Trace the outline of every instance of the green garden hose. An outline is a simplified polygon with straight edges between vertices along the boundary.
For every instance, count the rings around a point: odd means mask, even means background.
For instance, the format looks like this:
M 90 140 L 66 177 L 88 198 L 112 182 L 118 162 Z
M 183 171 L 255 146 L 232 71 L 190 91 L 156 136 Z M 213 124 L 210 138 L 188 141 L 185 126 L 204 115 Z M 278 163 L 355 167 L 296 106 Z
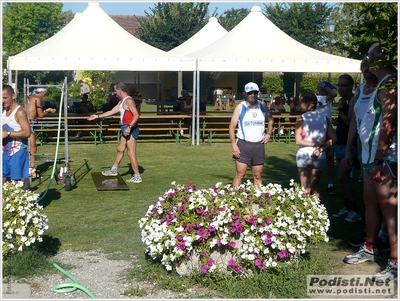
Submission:
M 67 283 L 58 285 L 53 288 L 54 293 L 67 293 L 72 292 L 78 289 L 79 289 L 86 293 L 90 298 L 95 299 L 97 298 L 86 288 L 78 283 L 78 281 L 70 274 L 55 263 L 53 263 L 53 266 L 72 280 L 75 283 Z
M 60 109 L 59 112 L 59 121 L 58 125 L 57 138 L 56 149 L 53 167 L 51 175 L 50 180 L 45 191 L 43 193 L 38 200 L 38 202 L 42 200 L 47 193 L 53 180 L 56 167 L 59 148 L 61 127 L 61 118 L 62 110 Z M 60 106 L 61 109 L 63 103 L 64 93 L 64 84 L 63 86 L 61 95 Z

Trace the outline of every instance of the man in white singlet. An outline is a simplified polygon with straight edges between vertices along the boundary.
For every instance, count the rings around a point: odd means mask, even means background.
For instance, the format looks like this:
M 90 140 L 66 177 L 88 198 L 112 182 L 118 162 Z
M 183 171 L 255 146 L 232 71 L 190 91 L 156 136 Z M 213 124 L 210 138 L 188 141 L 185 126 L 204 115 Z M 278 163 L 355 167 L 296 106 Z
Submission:
M 397 76 L 397 71 L 395 67 L 387 63 L 387 58 L 380 43 L 374 43 L 368 51 L 368 60 L 371 72 L 377 77 L 378 83 L 369 103 L 365 114 L 360 124 L 360 139 L 362 147 L 362 164 L 363 170 L 366 236 L 365 245 L 361 247 L 359 251 L 354 254 L 348 255 L 342 260 L 347 264 L 357 264 L 365 262 L 374 262 L 382 259 L 378 246 L 377 238 L 381 227 L 383 217 L 386 222 L 390 246 L 390 256 L 386 268 L 373 276 L 371 280 L 379 282 L 395 281 L 397 277 L 398 254 L 397 213 L 398 209 L 397 166 Z
M 2 156 L 2 181 L 3 185 L 10 178 L 14 183 L 28 177 L 29 159 L 27 149 L 28 138 L 31 134 L 30 126 L 25 109 L 18 104 L 15 100 L 16 95 L 13 88 L 9 85 L 3 85 L 2 98 L 3 109 L 2 116 L 2 137 L 3 141 Z
M 266 105 L 257 99 L 258 98 L 259 88 L 257 84 L 253 82 L 249 82 L 244 88 L 246 94 L 245 99 L 241 104 L 236 106 L 231 119 L 229 127 L 229 134 L 232 147 L 233 158 L 236 159 L 236 172 L 232 184 L 234 188 L 241 184 L 249 165 L 251 165 L 254 185 L 258 186 L 262 184 L 262 173 L 265 160 L 265 145 L 270 139 L 273 128 L 274 121 L 270 112 Z M 265 134 L 265 122 L 268 121 L 268 129 Z M 238 130 L 235 136 L 236 126 L 238 126 Z

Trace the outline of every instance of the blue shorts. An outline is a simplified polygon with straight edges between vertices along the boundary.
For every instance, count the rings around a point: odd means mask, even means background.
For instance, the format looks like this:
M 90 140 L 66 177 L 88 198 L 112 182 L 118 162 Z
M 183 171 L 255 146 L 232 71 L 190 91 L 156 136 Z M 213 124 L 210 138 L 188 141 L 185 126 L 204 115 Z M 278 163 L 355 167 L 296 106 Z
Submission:
M 338 145 L 334 144 L 334 148 L 335 156 L 336 160 L 339 161 L 345 157 L 346 150 L 346 146 L 340 145 Z M 351 151 L 351 155 L 357 158 L 359 157 L 358 150 L 357 152 L 357 147 L 353 147 Z
M 3 178 L 9 178 L 12 180 L 20 180 L 24 178 L 28 178 L 29 174 L 29 158 L 28 153 L 26 149 L 22 149 L 16 153 L 12 156 L 2 156 L 3 161 L 2 174 Z
M 139 136 L 139 127 L 137 124 L 131 128 L 130 137 L 131 135 L 134 139 L 138 140 Z M 122 125 L 121 128 L 121 134 L 123 133 L 128 126 L 129 125 Z M 122 135 L 123 137 L 127 138 L 126 136 Z

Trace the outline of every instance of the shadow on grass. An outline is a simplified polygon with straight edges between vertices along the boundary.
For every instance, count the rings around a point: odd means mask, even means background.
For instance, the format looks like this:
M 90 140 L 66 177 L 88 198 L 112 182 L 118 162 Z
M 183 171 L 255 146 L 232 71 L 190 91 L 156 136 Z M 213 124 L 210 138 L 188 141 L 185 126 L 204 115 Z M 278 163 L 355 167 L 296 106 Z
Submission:
M 282 187 L 287 188 L 289 187 L 289 183 L 292 178 L 297 182 L 299 182 L 296 164 L 295 157 L 296 154 L 291 155 L 292 160 L 283 159 L 279 157 L 275 156 L 270 156 L 267 151 L 266 162 L 263 171 L 263 184 L 272 183 L 276 183 L 282 185 Z M 282 147 L 286 146 L 282 143 Z
M 329 195 L 325 188 L 326 182 L 326 170 L 323 172 L 320 184 L 321 190 L 321 202 L 327 209 L 330 221 L 330 226 L 328 233 L 330 240 L 329 244 L 333 247 L 333 250 L 348 251 L 350 253 L 358 250 L 358 247 L 353 247 L 349 244 L 349 240 L 359 237 L 362 233 L 365 226 L 364 217 L 365 208 L 362 199 L 362 183 L 359 183 L 356 179 L 352 179 L 356 193 L 359 197 L 358 204 L 359 213 L 362 217 L 362 220 L 357 222 L 351 223 L 347 222 L 342 218 L 333 217 L 332 214 L 337 212 L 342 208 L 344 203 L 340 185 L 337 180 L 337 166 L 335 166 L 335 179 L 336 195 Z M 285 188 L 289 187 L 289 183 L 290 179 L 294 179 L 298 184 L 299 180 L 296 166 L 295 153 L 293 155 L 289 155 L 292 160 L 287 160 L 287 156 L 283 159 L 277 156 L 269 156 L 267 151 L 266 161 L 263 172 L 263 184 L 276 183 L 281 185 Z M 284 152 L 285 144 L 282 144 L 282 152 Z
M 61 241 L 57 238 L 47 235 L 44 235 L 43 237 L 43 241 L 38 245 L 38 249 L 39 251 L 47 256 L 52 256 L 56 255 L 59 251 L 61 245 Z

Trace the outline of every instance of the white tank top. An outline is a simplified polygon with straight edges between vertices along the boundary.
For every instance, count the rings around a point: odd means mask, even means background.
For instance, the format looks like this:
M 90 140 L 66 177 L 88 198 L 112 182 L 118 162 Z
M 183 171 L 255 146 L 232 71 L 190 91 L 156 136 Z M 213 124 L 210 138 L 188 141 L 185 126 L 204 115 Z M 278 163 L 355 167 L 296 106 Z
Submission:
M 370 100 L 365 114 L 362 119 L 360 126 L 361 130 L 359 134 L 362 145 L 362 164 L 368 164 L 373 163 L 378 146 L 379 142 L 380 131 L 382 126 L 382 106 L 378 99 L 378 89 L 386 79 L 393 75 L 388 73 L 378 84 Z M 390 161 L 397 162 L 398 158 L 397 143 L 397 128 L 393 138 L 392 144 L 390 145 L 385 159 Z
M 365 83 L 363 83 L 362 85 L 361 83 L 359 90 L 356 95 L 354 99 L 355 104 L 354 107 L 354 112 L 356 117 L 357 125 L 357 132 L 360 133 L 361 127 L 360 129 L 361 122 L 368 108 L 368 102 L 369 104 L 371 98 L 374 94 L 374 91 L 368 94 L 365 94 L 364 91 Z
M 252 108 L 248 107 L 246 101 L 241 101 L 242 110 L 239 119 L 238 126 L 237 137 L 242 140 L 250 142 L 260 142 L 263 138 L 265 130 L 265 114 L 262 110 L 260 106 L 262 105 L 259 100 L 256 108 Z
M 26 149 L 27 143 L 28 138 L 21 139 L 8 137 L 3 140 L 3 155 L 10 156 L 14 155 L 16 153 L 20 150 L 22 149 Z M 21 127 L 19 123 L 15 120 L 15 115 L 18 110 L 21 106 L 17 106 L 17 108 L 13 110 L 9 116 L 6 115 L 6 110 L 3 111 L 2 116 L 2 129 L 12 132 L 15 131 L 21 131 Z

